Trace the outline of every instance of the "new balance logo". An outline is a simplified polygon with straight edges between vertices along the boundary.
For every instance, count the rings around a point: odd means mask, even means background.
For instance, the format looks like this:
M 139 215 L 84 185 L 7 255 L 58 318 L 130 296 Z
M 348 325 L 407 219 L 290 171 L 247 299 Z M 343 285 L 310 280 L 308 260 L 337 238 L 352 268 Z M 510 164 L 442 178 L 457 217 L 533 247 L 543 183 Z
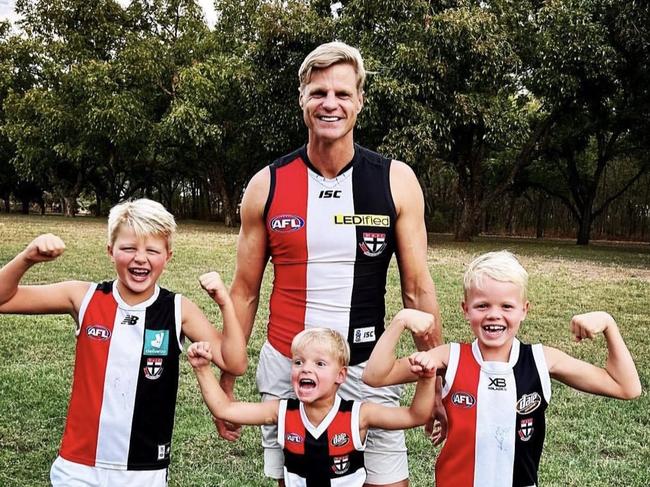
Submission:
M 123 320 L 122 319 L 121 325 L 132 325 L 130 326 L 136 325 L 139 319 L 139 316 L 135 316 L 129 315 L 127 314 Z

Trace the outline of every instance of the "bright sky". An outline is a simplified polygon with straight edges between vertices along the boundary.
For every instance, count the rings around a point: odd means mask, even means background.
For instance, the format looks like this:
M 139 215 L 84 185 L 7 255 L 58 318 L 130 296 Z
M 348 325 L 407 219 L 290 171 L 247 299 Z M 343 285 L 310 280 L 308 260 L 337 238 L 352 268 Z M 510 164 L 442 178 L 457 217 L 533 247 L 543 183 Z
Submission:
M 14 21 L 16 17 L 14 10 L 15 0 L 0 0 L 0 20 L 7 19 Z M 198 0 L 198 3 L 202 6 L 207 23 L 210 27 L 214 26 L 216 19 L 213 0 Z M 118 0 L 120 4 L 125 5 L 129 4 L 131 0 Z

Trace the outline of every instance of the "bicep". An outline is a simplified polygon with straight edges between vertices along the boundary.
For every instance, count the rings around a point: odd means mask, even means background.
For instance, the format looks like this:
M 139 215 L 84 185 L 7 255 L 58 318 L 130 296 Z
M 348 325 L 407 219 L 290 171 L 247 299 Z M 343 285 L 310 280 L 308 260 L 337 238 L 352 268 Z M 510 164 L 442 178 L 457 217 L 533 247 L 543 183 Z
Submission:
M 225 368 L 221 351 L 222 335 L 213 325 L 197 305 L 183 295 L 181 303 L 181 312 L 182 330 L 183 334 L 193 342 L 202 341 L 210 342 L 213 356 L 213 362 L 221 369 Z
M 607 371 L 594 365 L 575 358 L 557 349 L 550 347 L 544 347 L 545 357 L 549 371 L 549 375 L 553 378 L 571 387 L 581 391 L 596 394 L 610 396 L 614 396 L 616 388 L 618 387 Z
M 70 314 L 76 317 L 85 293 L 89 290 L 90 283 L 81 281 L 66 281 L 58 283 L 43 285 L 34 285 L 18 286 L 16 294 L 9 300 L 0 306 L 0 313 L 31 314 Z
M 235 423 L 250 425 L 270 425 L 277 424 L 278 415 L 279 401 L 274 400 L 257 403 L 239 402 L 232 402 L 224 412 L 222 419 Z
M 400 407 L 391 407 L 369 402 L 365 402 L 361 405 L 360 420 L 360 430 L 365 430 L 369 428 L 376 428 L 388 430 L 397 430 L 413 427 L 413 420 L 408 408 Z

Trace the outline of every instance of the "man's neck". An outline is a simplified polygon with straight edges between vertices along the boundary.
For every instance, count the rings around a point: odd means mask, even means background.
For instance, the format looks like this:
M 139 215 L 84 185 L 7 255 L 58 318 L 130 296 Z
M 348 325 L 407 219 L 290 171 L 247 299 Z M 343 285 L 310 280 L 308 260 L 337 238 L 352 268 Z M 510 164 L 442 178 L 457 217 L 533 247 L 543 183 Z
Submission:
M 321 175 L 329 179 L 337 176 L 340 172 L 354 157 L 354 144 L 352 138 L 348 140 L 343 140 L 330 144 L 323 142 L 316 142 L 310 141 L 307 146 L 307 154 L 312 165 L 319 171 Z

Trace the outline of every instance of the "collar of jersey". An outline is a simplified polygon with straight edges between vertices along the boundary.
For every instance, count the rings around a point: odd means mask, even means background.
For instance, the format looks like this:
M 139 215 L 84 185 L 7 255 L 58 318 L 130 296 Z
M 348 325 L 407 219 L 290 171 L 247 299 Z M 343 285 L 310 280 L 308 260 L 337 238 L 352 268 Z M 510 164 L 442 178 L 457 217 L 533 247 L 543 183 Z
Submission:
M 320 178 L 324 181 L 337 181 L 341 176 L 349 177 L 345 174 L 352 171 L 349 171 L 354 165 L 360 155 L 360 152 L 357 144 L 354 144 L 354 154 L 352 160 L 342 168 L 336 176 L 336 177 L 332 179 L 328 179 L 322 176 L 320 172 L 312 163 L 309 159 L 307 152 L 307 146 L 305 145 L 301 148 L 300 153 L 301 159 L 305 164 L 316 176 Z
M 518 359 L 519 355 L 520 343 L 518 339 L 514 337 L 508 362 L 484 361 L 479 348 L 477 338 L 472 343 L 472 352 L 475 359 L 483 371 L 490 373 L 506 373 L 512 370 Z
M 146 308 L 152 304 L 158 297 L 160 290 L 159 286 L 156 283 L 153 295 L 145 301 L 132 305 L 129 304 L 124 301 L 119 293 L 117 286 L 117 280 L 113 282 L 112 292 L 115 299 L 120 309 L 137 310 L 141 310 Z
M 304 409 L 304 405 L 300 401 L 299 407 L 300 413 L 304 426 L 315 439 L 319 438 L 327 429 L 336 416 L 340 405 L 341 399 L 338 395 L 335 395 L 334 404 L 328 413 L 318 426 L 312 425 Z

